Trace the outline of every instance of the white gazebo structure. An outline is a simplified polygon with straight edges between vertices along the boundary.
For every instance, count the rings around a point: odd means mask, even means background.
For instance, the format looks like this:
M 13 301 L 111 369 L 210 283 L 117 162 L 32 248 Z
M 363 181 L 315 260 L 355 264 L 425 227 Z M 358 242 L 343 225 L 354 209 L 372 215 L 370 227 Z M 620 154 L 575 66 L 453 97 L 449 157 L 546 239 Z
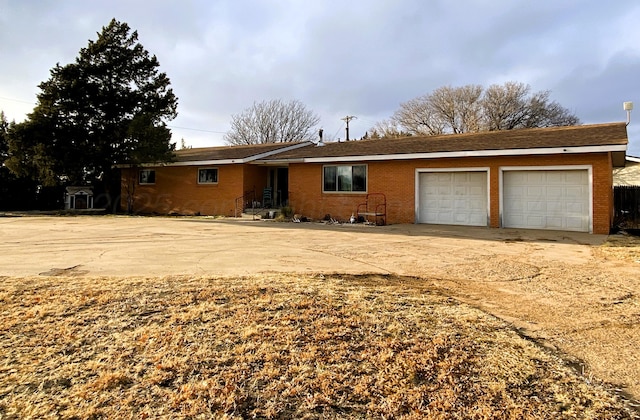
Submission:
M 80 210 L 93 209 L 93 191 L 92 187 L 86 186 L 70 186 L 66 187 L 65 196 L 65 210 Z

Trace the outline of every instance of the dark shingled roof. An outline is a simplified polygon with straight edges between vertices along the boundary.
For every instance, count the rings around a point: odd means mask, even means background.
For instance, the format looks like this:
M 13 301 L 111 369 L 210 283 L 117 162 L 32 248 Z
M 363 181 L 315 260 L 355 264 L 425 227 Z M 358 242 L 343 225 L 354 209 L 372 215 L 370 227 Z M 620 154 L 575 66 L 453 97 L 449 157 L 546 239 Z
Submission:
M 264 160 L 282 160 L 310 158 L 388 155 L 424 153 L 489 151 L 496 150 L 575 147 L 627 145 L 626 123 L 610 123 L 605 124 L 496 131 L 451 135 L 427 136 L 380 140 L 368 140 L 325 143 L 324 147 L 308 146 L 280 153 Z
M 265 153 L 272 152 L 295 145 L 300 143 L 271 143 L 266 144 L 239 146 L 232 146 L 210 147 L 202 148 L 182 149 L 174 151 L 176 158 L 175 162 L 205 161 L 214 160 L 239 160 L 248 158 Z
M 176 162 L 186 162 L 228 160 L 240 160 L 258 157 L 265 161 L 301 160 L 307 158 L 318 158 L 395 155 L 457 152 L 496 151 L 498 155 L 500 150 L 623 145 L 627 145 L 626 123 L 616 123 L 560 127 L 526 129 L 432 136 L 408 137 L 398 139 L 370 140 L 325 143 L 324 147 L 317 147 L 311 143 L 277 143 L 241 146 L 228 146 L 186 149 L 176 150 Z M 293 147 L 293 150 L 277 151 Z M 268 156 L 259 156 L 267 152 Z

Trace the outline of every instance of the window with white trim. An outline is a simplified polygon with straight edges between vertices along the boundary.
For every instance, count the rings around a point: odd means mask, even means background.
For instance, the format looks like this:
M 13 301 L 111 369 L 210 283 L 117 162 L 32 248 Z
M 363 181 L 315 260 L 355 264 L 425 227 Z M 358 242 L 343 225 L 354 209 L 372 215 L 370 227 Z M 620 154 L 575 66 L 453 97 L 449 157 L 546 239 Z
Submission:
M 139 175 L 139 182 L 141 185 L 148 184 L 155 184 L 155 170 L 145 169 L 144 170 L 140 170 Z
M 198 170 L 198 184 L 214 184 L 218 182 L 218 168 L 203 168 Z
M 367 165 L 328 165 L 323 167 L 323 192 L 367 192 Z

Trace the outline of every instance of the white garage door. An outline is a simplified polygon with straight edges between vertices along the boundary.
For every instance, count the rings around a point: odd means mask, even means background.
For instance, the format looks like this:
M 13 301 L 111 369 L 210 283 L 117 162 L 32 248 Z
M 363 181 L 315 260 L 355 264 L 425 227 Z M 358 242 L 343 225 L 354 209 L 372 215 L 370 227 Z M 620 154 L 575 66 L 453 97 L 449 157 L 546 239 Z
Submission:
M 488 207 L 487 182 L 487 173 L 475 171 L 469 172 L 437 172 L 419 173 L 419 204 L 418 223 L 487 226 Z
M 503 227 L 583 231 L 588 232 L 590 227 L 589 192 L 588 170 L 536 170 L 534 171 L 504 171 L 503 176 Z

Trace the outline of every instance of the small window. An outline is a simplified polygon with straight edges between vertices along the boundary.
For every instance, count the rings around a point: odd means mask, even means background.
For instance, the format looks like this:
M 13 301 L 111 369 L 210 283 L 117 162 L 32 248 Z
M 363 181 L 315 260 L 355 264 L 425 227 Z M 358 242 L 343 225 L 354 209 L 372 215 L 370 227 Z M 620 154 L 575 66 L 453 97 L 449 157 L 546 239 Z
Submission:
M 342 165 L 340 166 L 324 166 L 323 171 L 323 192 L 366 192 L 367 188 L 367 165 Z
M 139 183 L 142 184 L 155 184 L 155 170 L 141 170 L 139 174 Z
M 207 168 L 205 169 L 198 169 L 198 184 L 212 184 L 218 182 L 218 168 Z

